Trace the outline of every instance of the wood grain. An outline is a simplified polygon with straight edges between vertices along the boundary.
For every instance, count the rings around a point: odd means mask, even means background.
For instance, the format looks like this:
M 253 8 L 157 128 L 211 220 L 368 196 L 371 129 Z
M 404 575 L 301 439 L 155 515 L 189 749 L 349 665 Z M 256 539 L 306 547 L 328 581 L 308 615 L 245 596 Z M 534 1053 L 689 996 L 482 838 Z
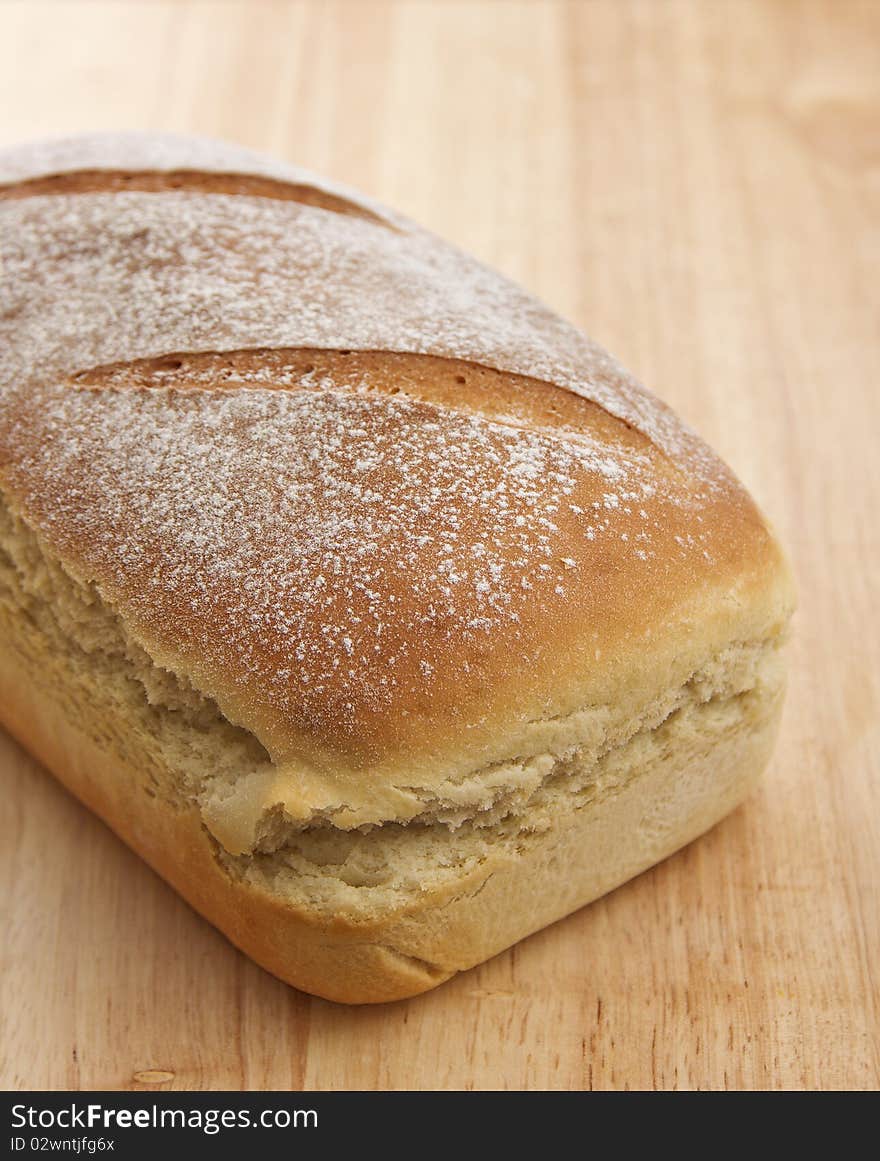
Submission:
M 294 993 L 242 958 L 11 742 L 1 739 L 3 924 L 1 1080 L 7 1087 L 270 1088 L 877 1087 L 880 1083 L 880 737 L 877 584 L 880 561 L 880 356 L 877 275 L 880 259 L 880 4 L 751 0 L 434 3 L 128 2 L 0 4 L 0 140 L 122 125 L 211 133 L 270 150 L 369 190 L 506 271 L 598 337 L 711 440 L 766 505 L 794 559 L 801 595 L 784 732 L 764 791 L 704 839 L 626 887 L 426 997 L 392 1006 L 353 1011 Z M 172 1074 L 152 1086 L 146 1069 Z

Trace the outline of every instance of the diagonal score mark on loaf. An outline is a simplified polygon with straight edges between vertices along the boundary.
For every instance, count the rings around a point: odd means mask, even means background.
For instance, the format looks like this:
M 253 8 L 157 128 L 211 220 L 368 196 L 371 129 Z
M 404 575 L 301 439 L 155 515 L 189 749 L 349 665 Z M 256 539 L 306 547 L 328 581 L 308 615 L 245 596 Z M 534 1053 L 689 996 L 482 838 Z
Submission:
M 264 348 L 209 352 L 178 352 L 80 370 L 70 377 L 70 386 L 81 389 L 190 391 L 269 390 L 356 391 L 391 397 L 399 395 L 451 411 L 474 415 L 506 427 L 547 433 L 568 441 L 583 440 L 582 430 L 589 426 L 591 443 L 606 439 L 610 445 L 647 450 L 652 441 L 629 422 L 612 414 L 599 404 L 543 380 L 508 373 L 468 360 L 404 352 L 339 350 L 305 347 L 272 349 Z M 683 470 L 658 448 L 673 475 L 683 477 Z
M 0 185 L 0 201 L 12 201 L 35 197 L 137 192 L 159 194 L 168 192 L 263 198 L 276 201 L 297 203 L 330 212 L 359 218 L 390 229 L 396 228 L 376 213 L 341 196 L 306 183 L 295 183 L 261 175 L 209 172 L 195 170 L 139 171 L 92 169 L 41 176 Z

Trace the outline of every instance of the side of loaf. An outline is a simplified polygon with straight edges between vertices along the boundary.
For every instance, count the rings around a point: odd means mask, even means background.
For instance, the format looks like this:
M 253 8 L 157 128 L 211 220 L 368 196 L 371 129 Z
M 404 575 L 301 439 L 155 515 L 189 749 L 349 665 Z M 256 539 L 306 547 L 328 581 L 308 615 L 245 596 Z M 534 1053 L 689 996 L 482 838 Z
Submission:
M 738 481 L 704 444 L 597 346 L 505 280 L 399 216 L 349 191 L 232 146 L 198 140 L 130 135 L 48 143 L 0 153 L 0 717 L 6 727 L 236 945 L 292 985 L 341 1002 L 377 1002 L 422 992 L 587 903 L 690 841 L 740 803 L 772 750 L 785 685 L 781 651 L 793 602 L 789 571 L 770 528 Z

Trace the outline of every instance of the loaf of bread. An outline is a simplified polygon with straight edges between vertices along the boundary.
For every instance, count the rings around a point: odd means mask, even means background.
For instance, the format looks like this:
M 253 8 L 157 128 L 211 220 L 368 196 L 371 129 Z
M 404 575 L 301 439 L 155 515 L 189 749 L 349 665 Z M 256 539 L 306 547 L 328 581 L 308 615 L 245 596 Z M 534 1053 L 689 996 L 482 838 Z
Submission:
M 594 343 L 509 282 L 393 212 L 312 175 L 232 146 L 201 140 L 135 135 L 86 137 L 7 150 L 0 157 L 0 712 L 6 727 L 228 938 L 276 976 L 312 993 L 348 1003 L 391 1000 L 428 989 L 601 895 L 703 833 L 743 799 L 769 757 L 784 688 L 780 649 L 793 604 L 790 577 L 776 538 L 744 488 L 703 442 Z

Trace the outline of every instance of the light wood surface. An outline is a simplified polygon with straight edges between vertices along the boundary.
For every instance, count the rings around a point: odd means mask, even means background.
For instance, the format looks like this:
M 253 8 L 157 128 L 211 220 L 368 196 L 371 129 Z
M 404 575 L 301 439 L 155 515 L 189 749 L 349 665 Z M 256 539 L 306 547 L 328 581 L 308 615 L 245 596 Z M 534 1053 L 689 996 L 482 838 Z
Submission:
M 880 319 L 880 3 L 767 0 L 485 3 L 58 2 L 0 3 L 0 141 L 102 127 L 161 128 L 229 136 L 367 189 L 507 272 L 600 339 L 710 439 L 756 493 L 789 546 L 801 587 L 784 734 L 763 791 L 704 839 L 628 886 L 422 999 L 374 1009 L 345 1009 L 292 992 L 235 952 L 12 742 L 0 737 L 0 868 L 3 884 L 1 1083 L 10 1088 L 285 1088 L 877 1087 L 880 1082 L 880 835 L 878 573 L 880 569 Z

